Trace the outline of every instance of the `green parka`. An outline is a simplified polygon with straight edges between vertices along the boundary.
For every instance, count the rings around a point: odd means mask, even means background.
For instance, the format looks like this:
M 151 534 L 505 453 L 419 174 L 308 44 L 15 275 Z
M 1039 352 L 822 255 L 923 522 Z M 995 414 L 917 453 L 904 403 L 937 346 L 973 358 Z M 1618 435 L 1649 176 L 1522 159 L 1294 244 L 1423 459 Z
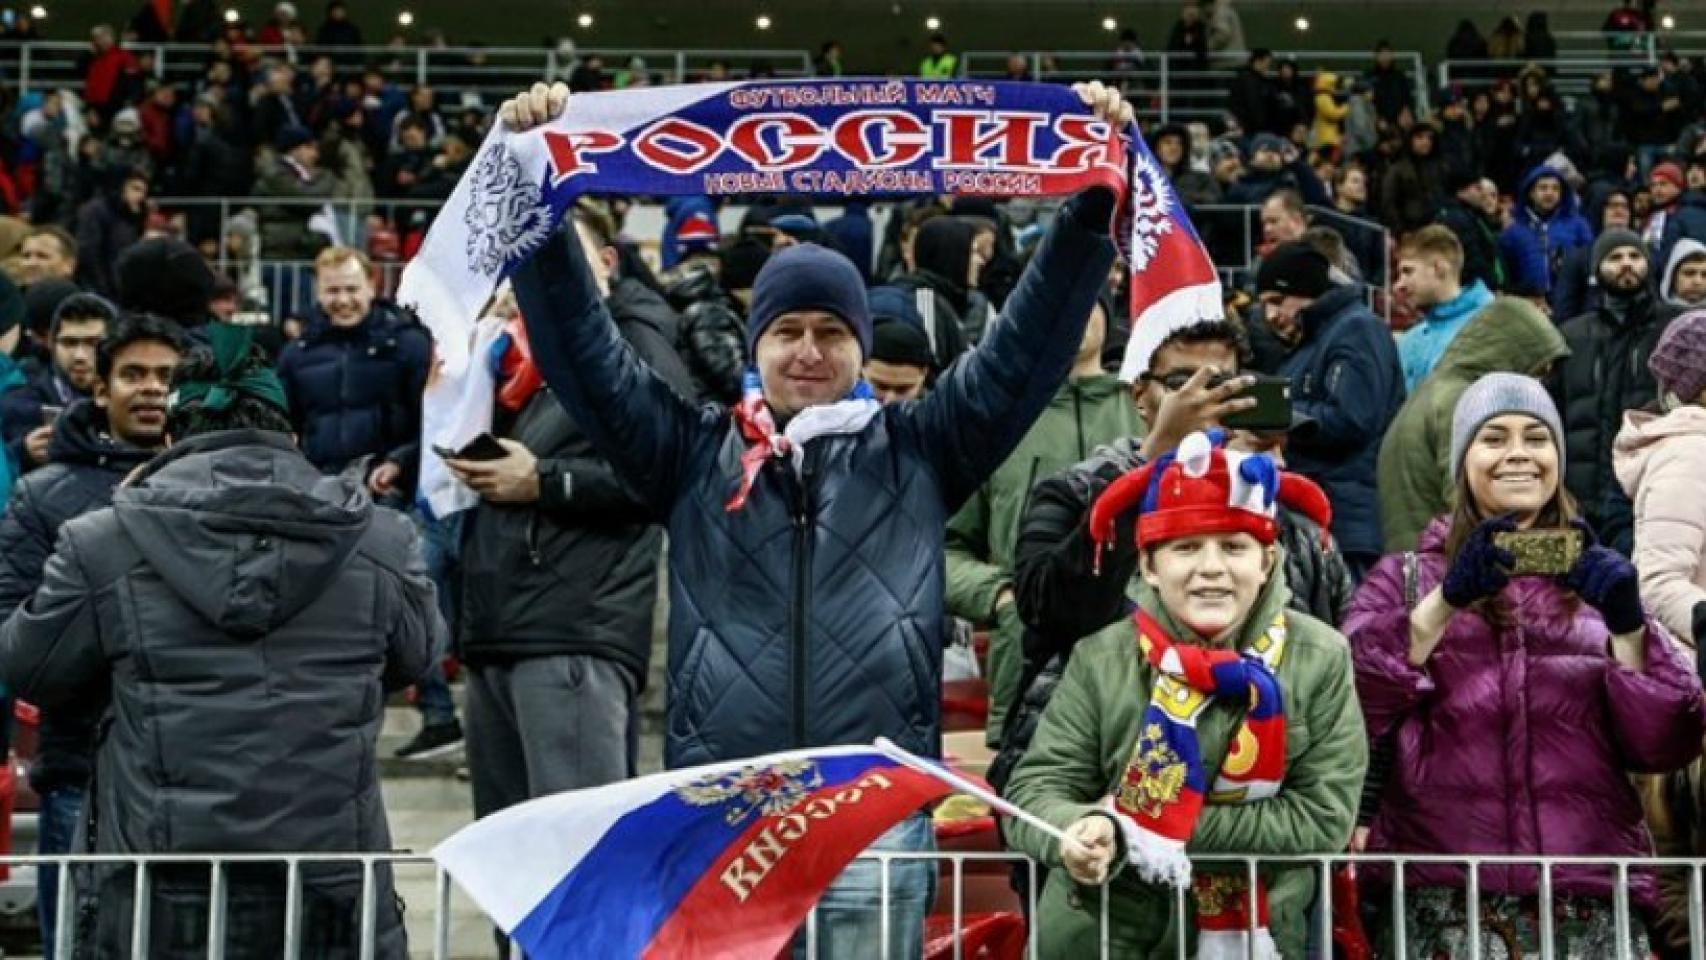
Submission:
M 1034 483 L 1086 459 L 1097 447 L 1121 438 L 1142 436 L 1144 426 L 1128 386 L 1109 374 L 1071 380 L 1056 393 L 1047 409 L 1025 436 L 1016 450 L 949 522 L 945 539 L 948 613 L 975 623 L 994 626 L 989 656 L 990 713 L 987 737 L 991 746 L 998 744 L 1005 713 L 1018 697 L 1022 668 L 1022 625 L 1012 604 L 998 614 L 994 607 L 1001 590 L 1013 583 L 1014 555 L 1021 521 Z
M 1356 698 L 1348 642 L 1332 628 L 1303 614 L 1288 610 L 1288 642 L 1277 672 L 1286 710 L 1286 765 L 1283 786 L 1276 797 L 1247 804 L 1210 804 L 1204 808 L 1187 849 L 1191 855 L 1246 854 L 1279 856 L 1338 852 L 1348 843 L 1367 762 L 1366 734 Z M 1135 745 L 1156 673 L 1139 654 L 1134 625 L 1128 618 L 1078 644 L 1029 749 L 1008 787 L 1008 799 L 1061 829 L 1096 811 L 1122 776 Z M 1175 955 L 1174 890 L 1140 881 L 1134 870 L 1123 869 L 1123 843 L 1112 880 L 1102 889 L 1080 886 L 1063 870 L 1057 840 L 1019 822 L 1005 824 L 1009 844 L 1051 868 L 1038 905 L 1041 956 L 1071 958 L 1096 955 L 1102 892 L 1110 890 L 1110 956 L 1170 958 Z M 1316 888 L 1314 867 L 1303 865 L 1262 869 L 1269 894 L 1271 931 L 1283 956 L 1303 957 L 1308 905 Z M 1245 711 L 1241 707 L 1216 700 L 1198 720 L 1199 745 L 1211 783 Z M 1241 649 L 1262 634 L 1290 597 L 1282 577 L 1264 587 L 1238 640 Z M 1137 601 L 1178 637 L 1191 635 L 1167 617 L 1152 590 L 1141 585 Z

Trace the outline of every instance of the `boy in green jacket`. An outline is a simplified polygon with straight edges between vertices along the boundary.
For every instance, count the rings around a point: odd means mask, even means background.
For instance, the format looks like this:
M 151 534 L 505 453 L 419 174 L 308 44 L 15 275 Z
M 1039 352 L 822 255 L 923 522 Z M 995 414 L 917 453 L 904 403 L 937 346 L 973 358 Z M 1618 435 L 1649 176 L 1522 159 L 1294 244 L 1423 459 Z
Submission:
M 1266 456 L 1239 456 L 1204 434 L 1194 434 L 1176 452 L 1118 480 L 1099 498 L 1091 518 L 1092 534 L 1105 545 L 1120 514 L 1142 506 L 1136 529 L 1141 552 L 1138 612 L 1079 644 L 1006 793 L 1010 800 L 1070 834 L 1066 843 L 1017 821 L 1006 824 L 1009 843 L 1052 869 L 1038 905 L 1038 933 L 1043 957 L 1091 956 L 1097 950 L 1102 896 L 1109 896 L 1112 956 L 1171 957 L 1181 934 L 1206 949 L 1210 937 L 1241 938 L 1248 927 L 1244 868 L 1226 864 L 1192 871 L 1188 857 L 1222 855 L 1281 856 L 1340 852 L 1348 841 L 1368 757 L 1346 639 L 1322 622 L 1288 609 L 1275 516 L 1280 502 L 1327 527 L 1330 510 L 1320 489 L 1300 477 L 1281 473 Z M 1262 867 L 1256 894 L 1269 918 L 1257 947 L 1302 957 L 1316 875 L 1309 865 Z M 1189 885 L 1193 903 L 1185 932 L 1175 928 L 1174 888 Z

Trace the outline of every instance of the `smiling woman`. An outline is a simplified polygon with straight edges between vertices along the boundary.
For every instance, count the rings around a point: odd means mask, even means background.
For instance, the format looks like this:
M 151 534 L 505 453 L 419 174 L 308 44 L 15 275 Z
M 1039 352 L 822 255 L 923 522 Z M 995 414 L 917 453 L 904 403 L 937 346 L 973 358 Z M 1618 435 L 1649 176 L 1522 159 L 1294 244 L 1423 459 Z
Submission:
M 1450 433 L 1456 508 L 1423 533 L 1417 554 L 1384 558 L 1358 592 L 1344 626 L 1353 643 L 1358 689 L 1369 735 L 1392 743 L 1392 776 L 1364 793 L 1379 797 L 1365 845 L 1370 852 L 1644 857 L 1652 850 L 1629 772 L 1675 770 L 1699 753 L 1706 722 L 1699 679 L 1643 610 L 1636 570 L 1625 558 L 1598 544 L 1559 481 L 1565 462 L 1559 414 L 1539 382 L 1516 374 L 1488 374 L 1459 399 Z M 1461 892 L 1467 879 L 1457 867 L 1413 866 L 1406 872 L 1408 940 L 1424 955 L 1458 957 L 1471 954 Z M 1561 868 L 1553 872 L 1559 955 L 1606 956 L 1622 952 L 1613 930 L 1612 875 L 1604 870 Z M 1534 921 L 1540 877 L 1534 868 L 1481 869 L 1482 952 L 1514 941 L 1525 955 L 1538 954 L 1541 931 Z M 1544 537 L 1581 539 L 1580 558 L 1562 575 L 1524 575 L 1502 537 L 1520 529 Z M 1637 907 L 1649 912 L 1658 899 L 1650 875 L 1629 882 Z M 1646 942 L 1637 922 L 1629 947 L 1645 954 Z

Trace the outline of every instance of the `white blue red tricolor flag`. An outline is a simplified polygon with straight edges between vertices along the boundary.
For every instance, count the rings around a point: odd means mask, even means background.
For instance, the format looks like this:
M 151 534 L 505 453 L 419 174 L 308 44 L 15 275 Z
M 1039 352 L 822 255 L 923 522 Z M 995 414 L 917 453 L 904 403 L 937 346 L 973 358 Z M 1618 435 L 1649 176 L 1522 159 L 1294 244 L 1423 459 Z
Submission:
M 820 197 L 827 203 L 924 195 L 1058 197 L 1096 186 L 1112 189 L 1121 200 L 1113 233 L 1129 265 L 1134 347 L 1145 363 L 1155 344 L 1173 327 L 1223 315 L 1217 275 L 1170 183 L 1134 126 L 1121 130 L 1094 118 L 1070 87 L 967 80 L 825 79 L 742 81 L 573 95 L 562 117 L 522 134 L 496 126 L 438 217 L 420 253 L 405 272 L 398 299 L 415 308 L 436 337 L 441 357 L 466 351 L 472 323 L 502 277 L 549 237 L 578 194 L 691 195 L 793 194 Z
M 797 930 L 824 889 L 867 846 L 906 816 L 954 790 L 929 762 L 868 747 L 831 747 L 662 773 L 598 788 L 564 793 L 512 807 L 466 827 L 433 850 L 433 856 L 495 923 L 533 957 L 775 957 Z

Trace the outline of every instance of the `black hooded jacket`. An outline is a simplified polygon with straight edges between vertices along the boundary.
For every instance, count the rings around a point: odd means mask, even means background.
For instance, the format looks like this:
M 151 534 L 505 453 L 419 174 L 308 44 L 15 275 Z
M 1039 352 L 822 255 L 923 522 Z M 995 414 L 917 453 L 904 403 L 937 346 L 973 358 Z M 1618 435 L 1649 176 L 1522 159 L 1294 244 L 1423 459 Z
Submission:
M 934 318 L 926 317 L 926 329 L 941 368 L 945 368 L 967 348 L 967 342 L 963 330 L 963 322 L 971 305 L 970 292 L 965 285 L 969 270 L 976 230 L 969 222 L 953 216 L 932 218 L 920 227 L 914 241 L 915 272 L 896 278 L 894 285 L 909 292 L 928 290 L 933 293 Z

